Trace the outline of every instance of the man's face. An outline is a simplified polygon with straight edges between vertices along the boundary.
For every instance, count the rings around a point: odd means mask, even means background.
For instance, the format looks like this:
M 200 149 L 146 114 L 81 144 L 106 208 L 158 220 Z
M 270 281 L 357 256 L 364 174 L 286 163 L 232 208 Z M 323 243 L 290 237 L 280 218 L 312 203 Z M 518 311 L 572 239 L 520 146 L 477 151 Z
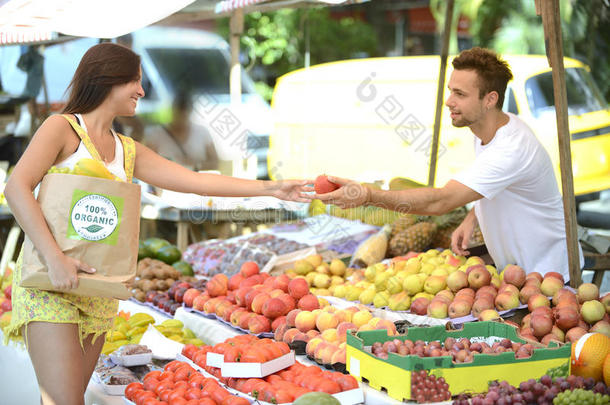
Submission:
M 448 86 L 450 94 L 445 103 L 450 110 L 451 116 L 452 124 L 457 127 L 471 126 L 481 119 L 485 112 L 484 99 L 479 99 L 479 90 L 476 71 L 472 70 L 454 70 L 451 75 L 449 81 Z

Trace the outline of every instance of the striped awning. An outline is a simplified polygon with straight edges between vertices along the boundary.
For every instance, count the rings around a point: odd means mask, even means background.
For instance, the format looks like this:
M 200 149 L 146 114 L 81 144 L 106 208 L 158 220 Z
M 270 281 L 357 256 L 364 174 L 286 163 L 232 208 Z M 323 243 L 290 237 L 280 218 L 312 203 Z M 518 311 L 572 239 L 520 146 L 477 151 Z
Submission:
M 0 0 L 0 45 L 26 43 L 44 42 L 56 39 L 61 35 L 100 38 L 112 38 L 123 35 L 152 24 L 178 11 L 191 4 L 194 0 L 71 0 Z
M 216 3 L 215 10 L 215 14 L 224 14 L 240 8 L 257 10 L 259 5 L 262 11 L 269 11 L 282 8 L 291 8 L 304 6 L 327 5 L 327 6 L 334 5 L 345 4 L 362 3 L 370 0 L 223 0 Z

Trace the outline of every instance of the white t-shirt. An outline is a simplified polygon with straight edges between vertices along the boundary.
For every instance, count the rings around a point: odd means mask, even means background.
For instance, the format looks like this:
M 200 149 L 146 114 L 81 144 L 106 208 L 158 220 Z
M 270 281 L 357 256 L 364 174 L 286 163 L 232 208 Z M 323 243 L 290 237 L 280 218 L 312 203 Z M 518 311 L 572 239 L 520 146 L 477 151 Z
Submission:
M 476 158 L 471 167 L 455 176 L 455 180 L 463 184 L 485 197 L 475 202 L 475 213 L 488 250 L 498 270 L 509 264 L 517 264 L 529 272 L 538 272 L 542 274 L 552 271 L 560 272 L 566 281 L 570 279 L 562 198 L 556 181 L 550 157 L 528 126 L 513 114 L 508 113 L 509 122 L 497 130 L 496 134 L 488 144 L 482 146 L 480 138 L 475 137 L 475 150 Z M 581 251 L 581 267 L 585 263 Z

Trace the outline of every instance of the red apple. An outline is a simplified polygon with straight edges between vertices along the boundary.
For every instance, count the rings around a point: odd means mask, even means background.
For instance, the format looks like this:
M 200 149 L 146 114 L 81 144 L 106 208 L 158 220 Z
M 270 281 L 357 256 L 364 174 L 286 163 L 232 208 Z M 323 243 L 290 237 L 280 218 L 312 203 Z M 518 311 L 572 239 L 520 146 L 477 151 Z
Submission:
M 319 175 L 315 180 L 314 185 L 314 189 L 317 194 L 323 194 L 331 192 L 341 187 L 337 184 L 329 181 L 327 175 Z

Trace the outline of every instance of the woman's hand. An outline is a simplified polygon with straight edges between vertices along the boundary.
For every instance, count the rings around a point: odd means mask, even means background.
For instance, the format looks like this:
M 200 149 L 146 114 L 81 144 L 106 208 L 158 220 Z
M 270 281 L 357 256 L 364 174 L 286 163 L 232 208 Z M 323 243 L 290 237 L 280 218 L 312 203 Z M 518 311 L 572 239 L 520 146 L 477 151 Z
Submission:
M 370 199 L 371 190 L 357 182 L 350 180 L 337 177 L 328 176 L 329 181 L 340 186 L 337 190 L 327 193 L 321 194 L 317 194 L 312 197 L 320 200 L 326 204 L 334 204 L 343 209 L 348 208 L 357 207 L 366 204 Z
M 476 216 L 474 214 L 474 209 L 472 209 L 463 221 L 459 226 L 452 234 L 451 239 L 451 243 L 452 251 L 457 254 L 463 256 L 467 256 L 470 252 L 466 250 L 471 239 L 475 228 L 477 224 Z
M 76 259 L 68 257 L 62 253 L 54 260 L 47 261 L 48 267 L 48 274 L 53 287 L 60 290 L 68 290 L 77 288 L 79 283 L 77 272 L 82 271 L 91 274 L 95 273 L 96 270 L 84 263 Z
M 281 180 L 277 181 L 273 181 L 267 182 L 266 186 L 272 189 L 270 195 L 279 199 L 298 202 L 310 202 L 310 199 L 306 193 L 310 193 L 314 191 L 312 185 L 314 181 L 308 180 Z

